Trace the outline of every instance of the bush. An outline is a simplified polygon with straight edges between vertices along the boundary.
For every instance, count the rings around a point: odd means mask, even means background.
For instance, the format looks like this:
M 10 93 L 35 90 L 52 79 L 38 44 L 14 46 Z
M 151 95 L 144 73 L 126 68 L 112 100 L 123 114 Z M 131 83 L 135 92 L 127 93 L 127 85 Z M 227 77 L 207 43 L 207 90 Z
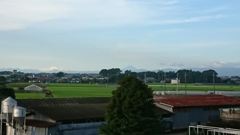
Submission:
M 24 87 L 18 87 L 18 90 L 24 90 Z

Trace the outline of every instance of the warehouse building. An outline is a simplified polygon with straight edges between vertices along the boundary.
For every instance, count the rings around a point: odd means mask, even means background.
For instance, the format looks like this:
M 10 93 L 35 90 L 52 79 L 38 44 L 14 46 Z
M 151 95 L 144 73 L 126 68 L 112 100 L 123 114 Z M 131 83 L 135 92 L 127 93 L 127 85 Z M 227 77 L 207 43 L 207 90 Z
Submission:
M 6 120 L 2 120 L 3 125 L 7 127 L 3 127 L 2 131 L 8 135 L 18 134 L 19 135 L 53 135 L 98 135 L 99 126 L 104 122 L 105 111 L 107 103 L 111 98 L 102 98 L 60 98 L 38 99 L 18 99 L 16 102 L 14 99 L 8 98 L 2 101 L 2 105 L 3 111 L 2 113 Z M 9 109 L 13 107 L 13 110 Z M 13 119 L 10 117 L 13 116 Z M 3 130 L 7 129 L 7 131 Z M 3 106 L 6 105 L 6 107 Z
M 189 128 L 187 127 L 190 125 L 196 125 L 198 124 L 205 125 L 208 121 L 220 119 L 220 108 L 239 107 L 240 107 L 240 99 L 232 97 L 230 97 L 219 95 L 193 95 L 191 96 L 156 96 L 154 97 L 155 103 L 158 107 L 165 110 L 169 112 L 167 115 L 162 115 L 163 119 L 167 123 L 169 130 Z

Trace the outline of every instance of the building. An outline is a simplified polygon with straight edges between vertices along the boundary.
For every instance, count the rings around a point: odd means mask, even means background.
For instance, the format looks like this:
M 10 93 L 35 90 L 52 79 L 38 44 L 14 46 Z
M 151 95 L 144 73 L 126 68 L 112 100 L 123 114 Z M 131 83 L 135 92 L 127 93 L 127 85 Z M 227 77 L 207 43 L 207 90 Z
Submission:
M 6 127 L 7 131 L 4 131 L 9 135 L 13 135 L 13 133 L 20 135 L 26 134 L 29 135 L 62 135 L 97 135 L 99 127 L 104 121 L 106 105 L 110 100 L 109 96 L 108 98 L 104 97 L 105 98 L 57 98 L 35 99 L 19 99 L 16 101 L 19 108 L 25 108 L 26 112 L 25 121 L 20 124 L 16 121 L 14 116 L 14 122 L 6 122 Z
M 154 99 L 156 105 L 160 108 L 165 110 L 169 112 L 167 115 L 162 116 L 165 121 L 169 126 L 170 130 L 188 128 L 189 125 L 195 125 L 200 124 L 205 125 L 208 121 L 220 119 L 220 113 L 219 109 L 222 108 L 236 107 L 240 107 L 240 99 L 232 97 L 229 97 L 221 95 L 203 95 L 175 96 L 171 96 L 167 95 L 169 96 L 155 96 Z
M 17 70 L 13 70 L 12 72 L 13 76 L 15 74 L 17 74 Z
M 180 84 L 180 80 L 177 78 L 175 79 L 171 79 L 171 84 Z
M 29 91 L 40 91 L 44 90 L 40 87 L 34 84 L 32 84 L 24 88 L 24 90 Z
M 236 121 L 240 122 L 240 108 L 221 108 L 220 111 L 220 116 L 222 120 L 229 121 Z
M 9 108 L 5 109 L 2 109 L 6 120 L 2 121 L 7 126 L 3 129 L 7 129 L 7 135 L 12 135 L 12 133 L 16 133 L 20 135 L 25 134 L 30 135 L 34 134 L 35 135 L 78 135 L 97 135 L 100 125 L 105 122 L 105 113 L 107 104 L 110 100 L 110 97 L 99 97 L 97 98 L 56 98 L 34 99 L 19 99 L 11 104 L 10 108 L 14 107 L 16 106 L 16 108 L 24 111 L 17 111 L 20 112 L 24 112 L 24 119 L 20 119 L 20 117 L 15 118 L 15 116 L 11 117 L 14 111 L 8 112 Z M 240 107 L 240 99 L 219 95 L 192 95 L 190 96 L 154 96 L 154 101 L 157 107 L 157 111 L 162 117 L 165 124 L 165 128 L 168 130 L 183 129 L 188 128 L 189 125 L 195 125 L 200 124 L 205 125 L 208 121 L 213 120 L 220 119 L 221 114 L 219 109 L 224 108 L 233 108 Z M 10 119 L 14 117 L 14 122 Z M 7 104 L 8 108 L 10 106 Z
M 52 81 L 52 78 L 47 76 L 42 76 L 38 78 L 37 77 L 37 82 L 47 83 Z
M 145 80 L 146 78 L 146 83 L 152 83 L 156 81 L 157 80 L 153 77 L 146 77 Z

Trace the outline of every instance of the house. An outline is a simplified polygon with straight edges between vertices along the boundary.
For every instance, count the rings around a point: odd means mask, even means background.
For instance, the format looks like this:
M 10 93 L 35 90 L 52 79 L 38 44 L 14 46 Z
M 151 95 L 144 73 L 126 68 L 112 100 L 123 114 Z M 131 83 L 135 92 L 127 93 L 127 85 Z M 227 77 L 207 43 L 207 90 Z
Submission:
M 57 83 L 68 83 L 69 82 L 69 78 L 65 77 L 63 77 L 59 79 L 58 78 Z
M 81 82 L 80 78 L 71 78 L 71 81 L 69 82 L 74 83 L 80 83 Z
M 153 77 L 146 77 L 146 82 L 148 83 L 152 83 L 156 81 L 157 80 Z
M 205 125 L 208 121 L 220 119 L 220 113 L 219 109 L 222 108 L 236 107 L 240 107 L 240 99 L 232 97 L 229 97 L 221 95 L 200 95 L 178 96 L 171 96 L 167 95 L 165 96 L 155 96 L 154 99 L 156 105 L 160 108 L 165 110 L 169 112 L 168 115 L 162 116 L 164 121 L 170 125 L 172 130 L 177 129 L 181 129 L 188 128 L 189 125 L 195 125 L 200 124 Z
M 25 121 L 26 122 L 22 122 L 22 125 L 17 122 L 14 116 L 14 121 L 17 123 L 6 122 L 7 134 L 12 135 L 11 133 L 15 133 L 20 135 L 22 134 L 33 135 L 31 134 L 38 135 L 80 135 L 78 134 L 85 135 L 97 135 L 99 127 L 104 121 L 106 105 L 110 101 L 109 97 L 105 97 L 101 98 L 57 98 L 35 99 L 17 99 L 17 105 L 20 106 L 26 110 Z
M 42 76 L 38 78 L 37 81 L 37 82 L 48 83 L 46 82 L 51 82 L 52 80 L 52 78 L 47 76 Z
M 175 79 L 171 79 L 171 84 L 180 84 L 180 80 L 177 78 Z

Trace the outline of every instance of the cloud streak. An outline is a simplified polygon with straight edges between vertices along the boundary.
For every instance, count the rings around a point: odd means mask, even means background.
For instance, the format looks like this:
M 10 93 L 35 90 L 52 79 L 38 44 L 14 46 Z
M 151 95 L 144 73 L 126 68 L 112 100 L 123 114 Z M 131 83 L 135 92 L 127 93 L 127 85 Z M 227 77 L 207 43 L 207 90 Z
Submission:
M 208 67 L 215 68 L 231 68 L 229 67 L 234 68 L 240 68 L 240 62 L 232 62 L 218 61 L 214 61 L 206 63 L 200 66 L 203 68 L 210 68 Z
M 165 19 L 157 21 L 154 21 L 150 24 L 156 24 L 154 25 L 159 24 L 171 24 L 186 23 L 201 22 L 206 21 L 220 19 L 226 18 L 226 16 L 224 15 L 214 15 L 212 16 L 203 16 L 193 17 L 181 19 L 176 19 L 168 20 L 166 19 L 165 21 Z

